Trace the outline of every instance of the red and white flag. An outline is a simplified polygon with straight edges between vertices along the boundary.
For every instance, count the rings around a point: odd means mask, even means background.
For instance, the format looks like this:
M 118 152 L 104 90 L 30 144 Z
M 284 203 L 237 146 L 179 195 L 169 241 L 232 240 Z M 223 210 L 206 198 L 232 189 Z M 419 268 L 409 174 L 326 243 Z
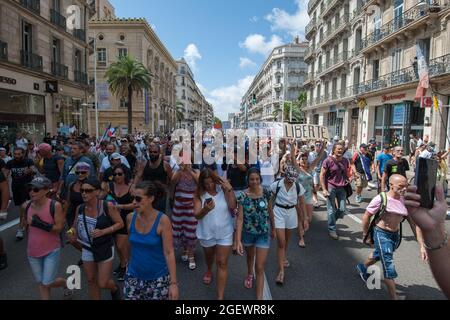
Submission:
M 422 49 L 419 42 L 416 44 L 417 60 L 417 64 L 419 79 L 419 84 L 416 92 L 415 99 L 417 100 L 421 100 L 426 94 L 428 88 L 429 90 L 430 85 L 429 84 L 429 73 L 427 63 Z

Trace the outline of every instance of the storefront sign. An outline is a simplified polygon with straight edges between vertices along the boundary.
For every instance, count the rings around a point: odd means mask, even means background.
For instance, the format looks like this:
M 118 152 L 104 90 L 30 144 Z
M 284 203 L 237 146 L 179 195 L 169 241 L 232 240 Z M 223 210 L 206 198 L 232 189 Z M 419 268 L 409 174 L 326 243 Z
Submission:
M 97 84 L 98 106 L 98 110 L 106 110 L 111 109 L 111 106 L 109 102 L 109 90 L 108 83 Z
M 297 124 L 298 125 L 285 124 L 284 126 L 285 138 L 291 138 L 303 140 L 328 140 L 329 138 L 328 128 L 324 126 L 313 125 Z
M 0 83 L 10 84 L 11 85 L 15 85 L 17 84 L 17 80 L 15 79 L 2 76 L 0 76 Z
M 393 117 L 392 124 L 395 125 L 400 125 L 404 124 L 405 109 L 405 105 L 403 104 L 395 104 L 393 107 Z
M 406 93 L 401 93 L 403 94 L 391 95 L 386 95 L 382 96 L 382 103 L 388 102 L 389 101 L 398 100 L 402 100 L 406 98 Z

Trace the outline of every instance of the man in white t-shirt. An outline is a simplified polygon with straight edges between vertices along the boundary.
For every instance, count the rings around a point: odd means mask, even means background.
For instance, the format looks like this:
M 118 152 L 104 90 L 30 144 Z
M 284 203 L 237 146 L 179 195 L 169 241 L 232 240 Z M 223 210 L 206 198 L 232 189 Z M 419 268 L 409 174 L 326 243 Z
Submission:
M 28 142 L 28 140 L 27 139 L 23 137 L 22 133 L 19 132 L 17 135 L 17 140 L 16 138 L 15 144 L 17 148 L 22 148 L 23 150 L 27 150 Z
M 395 174 L 390 177 L 390 191 L 376 196 L 371 202 L 367 208 L 363 220 L 363 240 L 366 244 L 375 245 L 374 251 L 364 264 L 358 264 L 357 269 L 362 279 L 366 282 L 369 277 L 367 269 L 370 266 L 381 260 L 384 273 L 384 280 L 387 286 L 390 297 L 394 300 L 398 299 L 396 288 L 395 280 L 398 276 L 395 268 L 393 256 L 398 247 L 401 240 L 400 227 L 401 223 L 408 218 L 408 211 L 404 203 L 404 196 L 407 190 L 408 184 L 407 180 L 403 175 Z M 386 196 L 386 204 L 385 211 L 380 213 L 378 220 L 373 230 L 373 244 L 371 237 L 369 228 L 371 218 L 381 211 L 384 196 Z M 420 244 L 423 244 L 420 228 L 416 227 L 417 238 Z M 422 253 L 426 251 L 423 248 Z
M 101 176 L 100 178 L 102 178 L 103 173 L 109 168 L 111 167 L 110 161 L 110 157 L 116 152 L 116 148 L 114 144 L 109 144 L 106 148 L 106 155 L 102 161 L 101 166 L 99 171 Z M 119 154 L 122 165 L 123 164 L 129 168 L 130 168 L 130 166 L 126 158 L 126 157 L 123 156 Z

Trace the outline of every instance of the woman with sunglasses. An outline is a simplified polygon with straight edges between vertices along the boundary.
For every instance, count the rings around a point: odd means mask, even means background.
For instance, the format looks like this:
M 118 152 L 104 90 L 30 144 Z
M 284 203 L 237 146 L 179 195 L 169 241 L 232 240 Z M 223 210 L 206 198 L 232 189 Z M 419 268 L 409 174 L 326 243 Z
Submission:
M 121 217 L 124 224 L 124 227 L 115 233 L 115 241 L 120 261 L 118 268 L 114 270 L 114 274 L 116 274 L 119 281 L 123 281 L 125 274 L 128 256 L 128 231 L 126 225 L 126 221 L 128 214 L 132 212 L 135 208 L 133 201 L 134 199 L 132 195 L 133 191 L 133 186 L 130 182 L 129 178 L 129 169 L 124 165 L 120 164 L 114 168 L 113 175 L 113 182 L 105 183 L 102 184 L 104 193 L 111 197 L 114 201 L 116 205 L 115 206 L 120 212 Z
M 84 269 L 87 275 L 89 296 L 93 300 L 101 300 L 101 293 L 100 289 L 108 289 L 113 300 L 120 300 L 121 298 L 119 287 L 114 282 L 111 276 L 113 267 L 114 251 L 112 236 L 116 231 L 121 229 L 124 225 L 119 212 L 112 203 L 97 199 L 101 191 L 101 185 L 98 180 L 90 179 L 82 183 L 80 190 L 84 203 L 77 208 L 75 220 L 70 239 L 73 243 L 77 241 L 82 245 L 82 259 Z M 99 259 L 94 255 L 92 245 L 95 240 L 100 241 L 107 246 L 102 246 L 102 261 L 98 261 Z M 110 244 L 111 250 L 103 250 L 108 247 L 108 239 L 111 238 Z M 100 248 L 97 247 L 94 251 L 99 252 Z
M 299 174 L 297 182 L 302 185 L 305 190 L 304 198 L 305 202 L 306 210 L 302 215 L 304 217 L 304 221 L 301 221 L 299 214 L 298 218 L 299 220 L 298 229 L 299 237 L 299 241 L 298 245 L 302 248 L 306 248 L 304 237 L 305 233 L 308 231 L 309 227 L 312 222 L 313 212 L 313 201 L 314 179 L 313 172 L 318 164 L 321 160 L 325 150 L 324 145 L 321 145 L 317 156 L 313 162 L 309 164 L 308 161 L 309 152 L 300 152 L 299 159 L 297 162 L 292 156 L 292 163 L 294 167 L 295 167 Z
M 177 282 L 175 256 L 173 245 L 172 227 L 170 219 L 162 212 L 154 208 L 154 204 L 161 198 L 164 197 L 165 189 L 159 182 L 155 183 L 147 181 L 138 184 L 135 188 L 135 192 L 134 203 L 137 209 L 133 214 L 129 214 L 127 218 L 127 223 L 129 235 L 130 251 L 130 257 L 125 278 L 124 293 L 126 300 L 177 300 L 179 295 Z
M 30 200 L 22 205 L 22 209 L 26 216 L 28 231 L 28 246 L 27 253 L 29 262 L 35 279 L 39 285 L 40 296 L 42 300 L 50 300 L 51 297 L 50 292 L 52 288 L 66 288 L 66 280 L 62 278 L 56 278 L 59 268 L 61 245 L 61 241 L 60 234 L 64 226 L 65 220 L 61 204 L 46 197 L 52 186 L 52 182 L 48 179 L 44 177 L 37 177 L 28 186 L 29 190 Z M 68 290 L 64 295 L 68 295 Z
M 219 301 L 224 299 L 225 288 L 228 275 L 228 260 L 233 244 L 234 224 L 234 220 L 230 211 L 234 211 L 237 207 L 236 198 L 233 189 L 228 181 L 220 178 L 209 168 L 203 170 L 200 174 L 196 197 L 194 199 L 194 213 L 198 222 L 196 234 L 204 250 L 207 267 L 207 271 L 203 278 L 203 282 L 207 285 L 211 284 L 213 276 L 212 267 L 215 258 L 217 266 L 217 297 Z
M 244 282 L 244 286 L 248 289 L 253 288 L 254 270 L 256 271 L 256 294 L 257 300 L 263 300 L 264 276 L 264 270 L 270 246 L 270 237 L 275 238 L 275 228 L 273 211 L 269 209 L 269 204 L 271 196 L 271 189 L 261 185 L 262 179 L 260 171 L 256 168 L 252 168 L 248 170 L 247 179 L 249 188 L 238 196 L 237 200 L 239 205 L 237 223 L 237 250 L 240 255 L 244 255 L 244 247 L 247 254 L 247 276 Z
M 66 201 L 64 201 L 64 210 L 66 213 L 67 226 L 71 227 L 73 224 L 75 218 L 76 212 L 77 207 L 84 203 L 80 190 L 83 183 L 88 179 L 90 172 L 91 166 L 87 163 L 81 162 L 75 165 L 75 173 L 78 179 L 69 186 L 69 190 Z

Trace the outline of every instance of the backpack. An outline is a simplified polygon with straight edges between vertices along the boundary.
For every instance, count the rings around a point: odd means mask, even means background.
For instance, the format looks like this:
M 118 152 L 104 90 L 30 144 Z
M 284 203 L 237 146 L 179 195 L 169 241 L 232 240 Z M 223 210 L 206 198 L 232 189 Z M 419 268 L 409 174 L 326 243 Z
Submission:
M 282 179 L 279 179 L 277 183 L 277 186 L 275 194 L 273 200 L 273 206 L 275 206 L 275 204 L 278 194 L 281 189 L 281 188 L 280 184 Z M 297 193 L 297 198 L 301 191 L 300 184 L 297 182 L 295 182 L 296 189 Z
M 387 197 L 387 193 L 385 192 L 381 192 L 383 193 L 380 193 L 381 200 L 381 205 L 379 209 L 375 215 L 374 216 L 370 223 L 368 232 L 364 239 L 364 243 L 365 242 L 370 238 L 371 242 L 374 243 L 374 230 L 382 215 L 386 212 L 388 199 Z M 400 239 L 396 249 L 400 247 L 402 240 L 402 225 L 404 221 L 406 218 L 400 223 Z
M 50 213 L 53 220 L 54 220 L 55 216 L 56 209 L 56 205 L 57 201 L 52 199 L 51 201 L 50 208 Z M 29 201 L 25 209 L 25 216 L 28 217 L 28 212 L 31 206 L 32 202 L 33 201 Z M 62 233 L 60 233 L 60 238 L 62 248 L 64 246 L 63 237 Z

